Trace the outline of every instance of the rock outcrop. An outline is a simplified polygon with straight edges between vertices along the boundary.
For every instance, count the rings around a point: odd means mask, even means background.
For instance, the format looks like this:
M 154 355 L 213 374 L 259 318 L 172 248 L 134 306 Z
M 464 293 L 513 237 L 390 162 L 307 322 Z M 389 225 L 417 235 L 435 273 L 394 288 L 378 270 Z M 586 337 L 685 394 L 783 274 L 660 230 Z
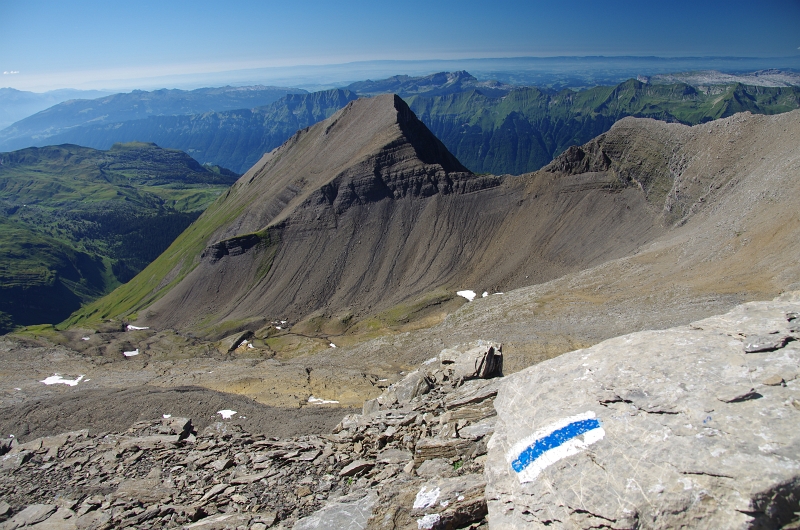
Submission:
M 500 379 L 452 379 L 448 365 L 430 362 L 387 389 L 369 413 L 346 416 L 332 434 L 280 439 L 250 434 L 231 422 L 220 421 L 197 432 L 188 418 L 167 418 L 138 422 L 125 432 L 92 434 L 85 430 L 31 440 L 21 445 L 13 439 L 0 443 L 0 530 L 22 528 L 104 529 L 130 527 L 142 528 L 263 529 L 274 526 L 286 529 L 428 528 L 485 527 L 483 461 L 496 414 L 492 405 Z
M 741 305 L 729 313 L 670 330 L 640 332 L 609 340 L 590 348 L 571 352 L 509 376 L 502 384 L 495 404 L 498 418 L 486 466 L 490 527 L 499 529 L 524 528 L 779 528 L 798 519 L 800 490 L 800 316 L 800 291 L 769 301 Z

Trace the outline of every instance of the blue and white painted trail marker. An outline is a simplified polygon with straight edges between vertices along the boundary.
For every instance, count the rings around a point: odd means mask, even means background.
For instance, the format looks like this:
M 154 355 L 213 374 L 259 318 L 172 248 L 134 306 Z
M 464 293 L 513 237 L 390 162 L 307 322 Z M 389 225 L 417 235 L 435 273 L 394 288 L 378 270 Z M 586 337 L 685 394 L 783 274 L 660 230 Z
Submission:
M 560 420 L 536 431 L 534 434 L 519 441 L 507 452 L 506 458 L 521 483 L 532 482 L 546 468 L 564 458 L 577 454 L 603 438 L 606 434 L 592 410 L 584 413 Z

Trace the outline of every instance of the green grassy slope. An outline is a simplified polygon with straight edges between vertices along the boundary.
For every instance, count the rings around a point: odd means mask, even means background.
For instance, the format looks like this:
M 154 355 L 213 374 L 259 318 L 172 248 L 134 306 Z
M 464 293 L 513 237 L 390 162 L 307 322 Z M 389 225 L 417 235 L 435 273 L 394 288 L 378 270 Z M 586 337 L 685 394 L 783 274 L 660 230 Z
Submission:
M 131 278 L 162 252 L 215 198 L 239 177 L 225 169 L 204 167 L 183 152 L 162 149 L 152 144 L 124 144 L 103 152 L 73 145 L 33 148 L 0 154 L 0 332 L 5 332 L 17 325 L 60 322 L 84 303 L 105 294 Z

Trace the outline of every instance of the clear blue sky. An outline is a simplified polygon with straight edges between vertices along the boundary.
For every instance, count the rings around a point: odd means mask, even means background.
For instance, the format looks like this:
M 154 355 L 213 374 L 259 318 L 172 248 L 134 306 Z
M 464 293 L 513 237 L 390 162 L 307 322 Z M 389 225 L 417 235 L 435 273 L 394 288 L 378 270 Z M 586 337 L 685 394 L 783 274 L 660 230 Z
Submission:
M 637 1 L 606 0 L 512 1 L 437 0 L 390 2 L 352 0 L 345 2 L 306 0 L 222 1 L 0 0 L 0 86 L 37 90 L 74 86 L 100 88 L 115 80 L 275 66 L 329 64 L 378 59 L 411 59 L 573 55 L 744 56 L 788 56 L 800 54 L 800 0 L 714 1 L 701 0 Z

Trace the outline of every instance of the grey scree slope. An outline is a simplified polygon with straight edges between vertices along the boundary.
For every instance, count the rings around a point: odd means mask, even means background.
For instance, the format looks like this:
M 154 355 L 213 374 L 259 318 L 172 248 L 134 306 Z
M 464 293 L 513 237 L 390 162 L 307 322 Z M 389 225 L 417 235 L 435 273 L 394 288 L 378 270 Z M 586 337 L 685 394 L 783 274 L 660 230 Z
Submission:
M 490 528 L 713 528 L 778 528 L 798 518 L 800 490 L 800 382 L 797 377 L 800 360 L 800 292 L 795 291 L 770 302 L 755 302 L 738 306 L 729 313 L 668 330 L 640 332 L 611 339 L 587 349 L 574 351 L 511 375 L 502 384 L 497 397 L 498 425 L 490 443 L 486 469 Z M 514 472 L 512 463 L 517 459 L 530 461 L 521 473 Z M 582 418 L 586 432 L 568 441 L 570 428 L 574 434 Z M 550 451 L 542 453 L 536 449 L 537 438 L 540 445 L 550 441 Z M 591 416 L 600 424 L 593 428 Z

